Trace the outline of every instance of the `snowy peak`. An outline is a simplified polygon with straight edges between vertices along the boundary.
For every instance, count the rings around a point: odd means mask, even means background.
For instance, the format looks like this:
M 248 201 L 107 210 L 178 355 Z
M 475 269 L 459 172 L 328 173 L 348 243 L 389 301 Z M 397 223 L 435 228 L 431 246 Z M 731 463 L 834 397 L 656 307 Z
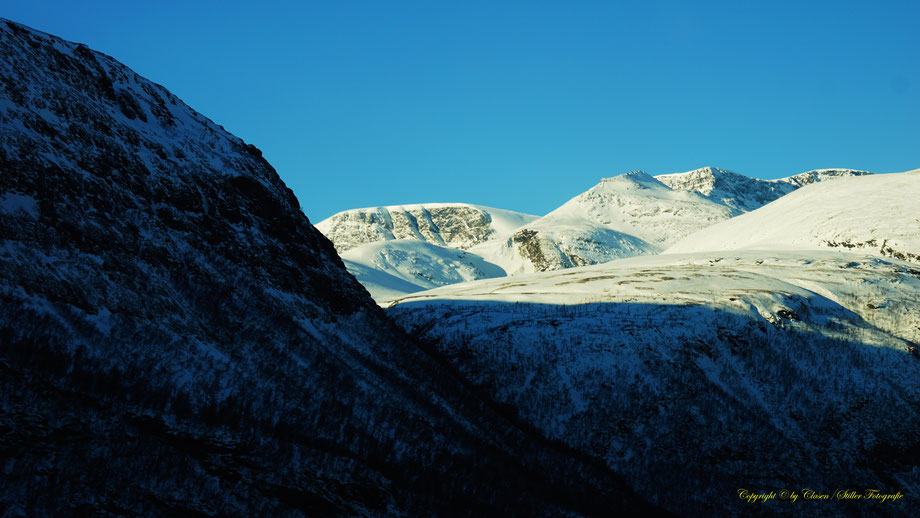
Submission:
M 637 170 L 612 177 L 602 178 L 598 184 L 576 198 L 591 194 L 609 193 L 640 192 L 640 196 L 655 198 L 667 198 L 674 199 L 675 195 L 671 191 L 677 190 L 664 183 L 657 177 L 652 176 L 641 170 Z M 687 198 L 684 194 L 679 194 L 677 198 Z
M 424 204 L 385 206 L 347 210 L 336 214 L 317 224 L 317 228 L 330 239 L 340 253 L 363 244 L 376 242 L 408 239 L 426 242 L 434 245 L 452 248 L 466 249 L 492 239 L 504 238 L 517 228 L 538 218 L 531 215 L 465 203 L 430 203 Z
M 617 231 L 629 234 L 657 246 L 674 241 L 698 228 L 730 217 L 730 211 L 694 192 L 674 190 L 655 178 L 641 171 L 637 171 L 602 180 L 596 186 L 570 200 L 540 220 L 544 225 L 551 221 L 579 219 L 586 220 Z
M 871 173 L 845 169 L 816 170 L 777 180 L 762 180 L 748 177 L 730 170 L 709 166 L 682 173 L 653 176 L 640 170 L 600 179 L 598 183 L 543 217 L 539 217 L 463 203 L 385 206 L 343 211 L 316 225 L 331 240 L 340 253 L 369 243 L 413 240 L 437 246 L 469 251 L 502 268 L 509 275 L 525 272 L 556 270 L 600 263 L 638 255 L 655 254 L 706 227 L 759 208 L 780 198 L 804 185 Z M 384 273 L 401 277 L 397 269 L 388 269 Z M 363 271 L 375 268 L 359 262 Z
M 634 184 L 640 186 L 650 186 L 658 183 L 655 178 L 649 175 L 645 172 L 641 170 L 637 170 L 610 177 L 601 178 L 596 188 L 607 184 L 614 185 L 621 185 Z
M 673 190 L 645 172 L 635 171 L 617 176 L 601 179 L 597 185 L 573 198 L 547 215 L 516 230 L 511 238 L 501 243 L 491 242 L 470 249 L 502 267 L 510 274 L 561 269 L 601 263 L 621 258 L 657 253 L 670 244 L 699 229 L 730 217 L 732 213 L 729 208 L 710 201 L 695 192 Z

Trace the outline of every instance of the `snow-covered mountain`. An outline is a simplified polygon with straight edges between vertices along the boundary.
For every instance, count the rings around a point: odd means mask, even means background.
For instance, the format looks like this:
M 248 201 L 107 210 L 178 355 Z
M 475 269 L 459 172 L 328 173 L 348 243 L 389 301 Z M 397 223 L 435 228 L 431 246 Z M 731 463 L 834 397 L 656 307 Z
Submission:
M 442 247 L 463 249 L 502 269 L 507 274 L 563 269 L 601 263 L 621 258 L 658 253 L 691 234 L 717 223 L 761 207 L 807 184 L 872 174 L 864 171 L 841 169 L 815 170 L 776 180 L 760 180 L 719 168 L 705 167 L 684 173 L 651 176 L 639 171 L 608 178 L 543 217 L 539 217 L 469 204 L 432 204 L 380 207 L 345 211 L 319 223 L 317 227 L 332 239 L 340 253 L 367 243 L 389 243 L 401 240 L 415 240 Z M 360 259 L 345 264 L 380 302 L 426 284 L 405 273 L 414 270 L 422 276 L 433 275 L 441 280 L 437 285 L 493 276 L 476 274 L 442 277 L 411 264 L 399 265 L 398 258 L 435 253 L 439 265 L 455 256 L 461 262 L 442 271 L 469 270 L 470 256 L 423 246 L 425 252 L 406 254 L 405 245 L 393 245 L 402 251 L 384 252 L 389 245 L 381 244 L 378 251 L 389 256 L 389 260 L 364 261 Z M 394 277 L 410 282 L 412 286 L 396 281 Z
M 483 243 L 502 242 L 517 228 L 539 217 L 506 210 L 464 203 L 429 203 L 346 210 L 318 223 L 316 227 L 333 242 L 349 270 L 378 301 L 447 284 L 507 275 L 503 269 L 475 253 L 470 253 L 468 249 Z
M 561 269 L 600 263 L 617 258 L 658 252 L 656 247 L 634 236 L 608 228 L 586 219 L 575 217 L 563 218 L 541 219 L 517 231 L 506 240 L 495 240 L 473 247 L 469 251 L 499 265 L 510 274 Z
M 479 256 L 462 250 L 442 247 L 416 240 L 376 241 L 358 246 L 341 253 L 345 266 L 368 290 L 377 301 L 405 294 L 451 284 L 486 278 L 505 276 L 505 271 L 496 265 L 489 263 Z
M 308 222 L 292 193 L 257 150 L 185 105 L 177 97 L 106 55 L 5 20 L 0 20 L 0 478 L 0 515 L 9 516 L 445 516 L 483 514 L 530 516 L 603 515 L 611 509 L 651 512 L 610 469 L 551 442 L 475 391 L 435 352 L 394 326 L 345 268 L 331 243 Z
M 734 209 L 734 215 L 755 210 L 807 184 L 853 176 L 873 174 L 868 172 L 848 169 L 833 169 L 815 170 L 776 180 L 762 180 L 745 176 L 731 171 L 712 167 L 706 167 L 683 173 L 660 175 L 654 177 L 674 190 L 697 192 L 712 201 L 726 205 Z
M 410 205 L 387 206 L 347 210 L 336 214 L 316 224 L 317 228 L 331 240 L 340 253 L 363 244 L 395 240 L 417 240 L 444 247 L 466 249 L 489 240 L 504 238 L 517 228 L 538 218 L 534 216 L 501 209 L 462 203 L 430 203 Z
M 878 254 L 884 256 L 920 262 L 920 192 L 920 169 L 906 173 L 845 177 L 829 182 L 812 183 L 759 209 L 706 229 L 687 238 L 669 249 L 669 253 L 715 250 L 753 249 L 779 250 L 833 248 Z
M 733 212 L 729 207 L 713 202 L 694 192 L 674 190 L 643 172 L 638 171 L 600 180 L 598 185 L 577 196 L 543 217 L 519 228 L 506 241 L 483 244 L 470 250 L 501 266 L 510 274 L 558 269 L 604 262 L 623 257 L 656 253 L 691 233 L 731 217 Z
M 411 332 L 431 341 L 472 382 L 545 433 L 635 479 L 639 493 L 682 516 L 745 516 L 752 505 L 736 497 L 740 487 L 763 492 L 802 487 L 833 494 L 834 488 L 860 487 L 905 495 L 920 492 L 920 474 L 917 470 L 920 420 L 920 271 L 912 263 L 836 251 L 781 252 L 763 251 L 642 256 L 599 265 L 453 285 L 403 297 L 386 311 Z M 839 515 L 873 516 L 880 508 L 836 501 L 795 507 L 795 516 L 825 516 L 831 504 Z M 886 516 L 911 516 L 913 505 L 904 498 L 883 509 Z M 785 515 L 791 505 L 778 499 L 759 505 L 764 515 Z

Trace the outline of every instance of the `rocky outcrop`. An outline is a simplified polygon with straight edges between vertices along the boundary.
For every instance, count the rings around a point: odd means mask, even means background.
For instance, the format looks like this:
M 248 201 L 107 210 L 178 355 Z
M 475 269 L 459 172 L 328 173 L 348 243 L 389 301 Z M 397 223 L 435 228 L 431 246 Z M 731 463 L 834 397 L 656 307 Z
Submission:
M 794 190 L 796 186 L 783 182 L 761 180 L 749 177 L 727 170 L 710 167 L 706 167 L 685 173 L 666 175 L 659 175 L 654 177 L 674 190 L 697 192 L 708 199 L 732 208 L 735 215 L 754 210 Z
M 873 174 L 865 171 L 845 169 L 831 169 L 815 170 L 776 180 L 762 180 L 745 176 L 731 171 L 712 167 L 705 167 L 691 171 L 677 174 L 658 175 L 654 177 L 674 190 L 697 192 L 708 199 L 725 205 L 733 209 L 735 215 L 755 210 L 807 184 L 847 177 Z
M 856 176 L 862 176 L 874 174 L 866 171 L 847 169 L 820 169 L 805 172 L 776 181 L 783 182 L 799 187 L 807 185 L 812 183 Z
M 341 212 L 317 224 L 317 228 L 331 240 L 340 253 L 360 245 L 379 241 L 400 240 L 417 240 L 444 247 L 466 249 L 489 240 L 503 237 L 513 229 L 537 217 L 515 212 L 467 204 L 452 203 L 448 204 L 427 204 L 354 209 Z

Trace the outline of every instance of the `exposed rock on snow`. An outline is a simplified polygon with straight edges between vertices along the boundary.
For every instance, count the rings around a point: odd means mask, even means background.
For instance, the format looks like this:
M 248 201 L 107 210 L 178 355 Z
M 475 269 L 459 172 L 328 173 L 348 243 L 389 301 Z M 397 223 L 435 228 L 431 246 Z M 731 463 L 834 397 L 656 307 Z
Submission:
M 833 169 L 815 170 L 776 180 L 763 180 L 752 178 L 727 170 L 711 167 L 706 167 L 684 173 L 660 175 L 654 177 L 674 190 L 694 191 L 712 201 L 726 205 L 734 209 L 734 215 L 755 210 L 787 194 L 804 185 L 816 182 L 873 174 L 868 172 L 846 169 Z
M 318 223 L 317 228 L 331 240 L 340 253 L 362 244 L 394 240 L 417 240 L 444 247 L 466 249 L 491 239 L 502 239 L 515 229 L 538 217 L 515 212 L 476 205 L 457 203 L 433 203 L 429 204 L 391 206 L 347 210 L 336 214 Z

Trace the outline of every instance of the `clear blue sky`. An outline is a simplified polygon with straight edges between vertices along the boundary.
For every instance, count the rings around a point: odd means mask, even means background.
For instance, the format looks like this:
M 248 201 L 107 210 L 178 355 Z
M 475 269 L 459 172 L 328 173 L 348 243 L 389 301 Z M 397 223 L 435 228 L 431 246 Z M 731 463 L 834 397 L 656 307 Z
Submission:
M 637 169 L 660 175 L 713 164 L 759 178 L 776 178 L 815 168 L 844 167 L 893 172 L 920 167 L 920 2 L 635 2 L 360 2 L 341 0 L 322 2 L 60 2 L 5 0 L 0 15 L 84 44 L 117 58 L 250 143 L 257 145 L 300 199 L 306 214 L 315 222 L 347 208 L 400 203 L 466 201 L 542 215 L 595 184 L 599 178 Z

